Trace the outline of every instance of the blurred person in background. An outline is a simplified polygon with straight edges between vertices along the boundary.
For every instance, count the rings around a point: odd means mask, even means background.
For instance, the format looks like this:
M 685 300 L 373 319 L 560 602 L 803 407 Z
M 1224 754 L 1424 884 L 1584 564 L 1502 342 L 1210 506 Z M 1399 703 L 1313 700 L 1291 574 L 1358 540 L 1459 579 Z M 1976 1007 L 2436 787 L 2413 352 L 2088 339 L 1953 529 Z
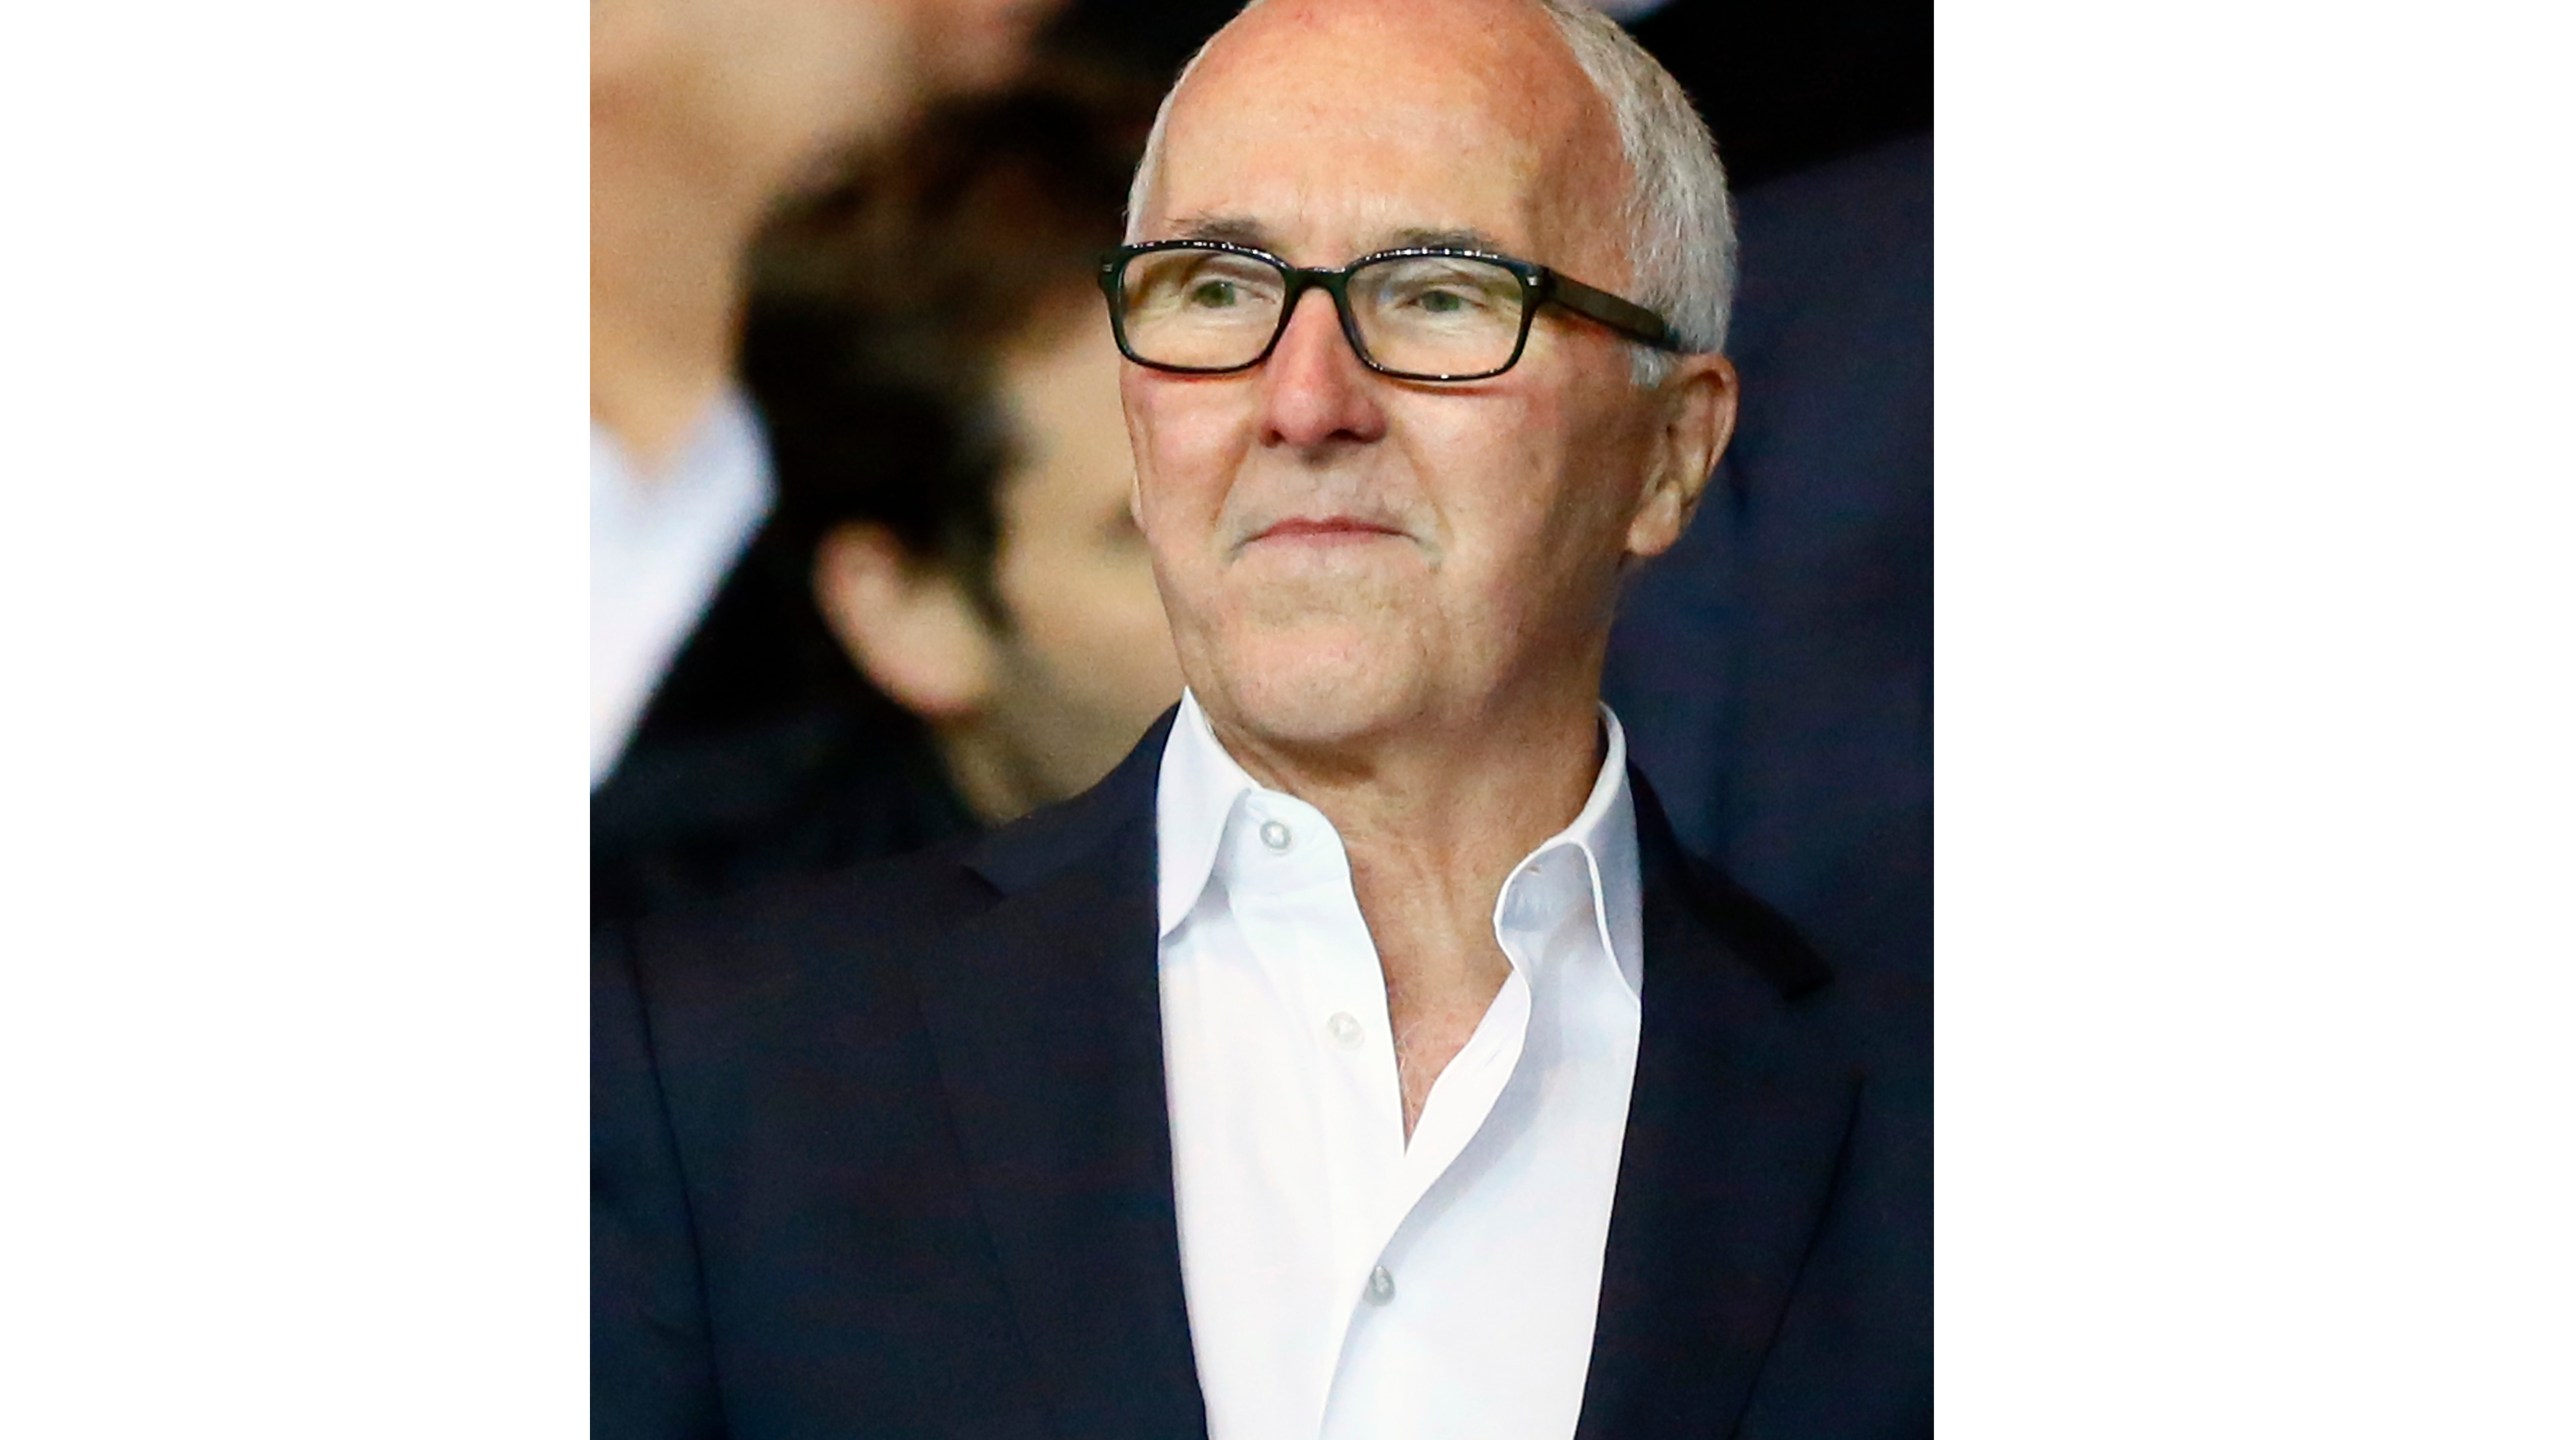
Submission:
M 763 435 L 733 376 L 747 247 L 773 206 L 843 152 L 875 150 L 892 139 L 919 105 L 941 92 L 997 85 L 1017 72 L 1032 32 L 1056 6 L 1048 0 L 591 0 L 591 769 L 591 788 L 614 769 L 671 664 L 773 503 Z
M 763 242 L 745 332 L 742 373 L 772 447 L 776 510 L 665 688 L 664 711 L 726 719 L 640 745 L 594 798 L 592 911 L 599 924 L 710 896 L 777 874 L 823 870 L 1005 821 L 1098 781 L 1181 691 L 1165 620 L 1129 505 L 1133 466 L 1118 404 L 1118 361 L 1093 263 L 1113 243 L 1155 95 L 1090 73 L 1050 73 L 1020 92 L 944 105 L 897 154 L 786 210 Z M 737 695 L 758 695 L 763 715 L 738 714 Z

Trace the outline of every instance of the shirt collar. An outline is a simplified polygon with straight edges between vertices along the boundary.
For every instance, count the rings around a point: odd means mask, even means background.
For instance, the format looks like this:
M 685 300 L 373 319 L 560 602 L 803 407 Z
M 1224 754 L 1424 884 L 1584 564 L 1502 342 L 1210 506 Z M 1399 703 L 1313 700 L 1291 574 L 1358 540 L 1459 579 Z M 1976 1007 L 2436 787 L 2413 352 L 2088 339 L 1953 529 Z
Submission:
M 774 487 L 763 431 L 744 395 L 727 391 L 693 428 L 681 450 L 659 473 L 643 474 L 610 432 L 591 417 L 589 574 L 590 586 L 591 788 L 604 781 L 632 736 L 650 699 L 774 504 Z
M 1236 804 L 1259 787 L 1217 740 L 1194 696 L 1186 687 L 1169 735 L 1159 771 L 1157 828 L 1159 863 L 1159 940 L 1171 934 L 1195 906 L 1216 863 L 1226 826 Z
M 1588 891 L 1602 942 L 1632 991 L 1641 985 L 1641 886 L 1634 814 L 1626 772 L 1626 745 L 1619 719 L 1604 705 L 1599 708 L 1607 746 L 1598 777 L 1582 809 L 1564 829 L 1532 849 L 1507 878 L 1496 903 L 1495 918 L 1547 910 L 1562 912 L 1568 899 Z M 1186 688 L 1165 747 L 1157 790 L 1159 940 L 1169 936 L 1195 908 L 1216 866 L 1235 806 L 1261 788 L 1225 751 L 1193 695 Z M 1570 897 L 1556 888 L 1560 881 L 1572 887 Z
M 599 420 L 590 418 L 590 537 L 632 543 L 665 534 L 692 535 L 707 528 L 720 537 L 751 527 L 773 506 L 774 488 L 763 425 L 745 394 L 733 388 L 722 392 L 689 430 L 680 449 L 654 471 L 636 464 L 614 433 Z
M 1506 879 L 1495 904 L 1495 923 L 1533 927 L 1565 923 L 1587 902 L 1602 945 L 1633 994 L 1641 989 L 1641 876 L 1633 804 L 1626 774 L 1626 744 L 1618 718 L 1603 704 L 1600 712 L 1607 743 L 1600 771 L 1582 809 L 1566 827 L 1528 852 Z

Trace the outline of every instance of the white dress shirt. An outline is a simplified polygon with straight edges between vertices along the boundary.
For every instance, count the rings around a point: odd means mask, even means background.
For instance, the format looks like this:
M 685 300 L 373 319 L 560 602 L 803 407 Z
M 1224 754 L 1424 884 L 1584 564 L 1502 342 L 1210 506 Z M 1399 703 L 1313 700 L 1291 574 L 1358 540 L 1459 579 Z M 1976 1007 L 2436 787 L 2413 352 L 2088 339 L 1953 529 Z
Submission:
M 1504 881 L 1490 921 L 1512 970 L 1472 1036 L 1437 1079 L 1408 1143 L 1382 973 L 1335 828 L 1311 805 L 1256 785 L 1221 747 L 1195 699 L 1185 694 L 1164 755 L 1158 783 L 1161 1005 L 1181 1261 L 1195 1353 L 1214 1440 L 1476 1440 L 1571 1436 L 1590 1359 L 1604 1251 L 1637 1049 L 1641 982 L 1641 883 L 1620 724 L 1603 708 L 1608 752 L 1589 800 L 1571 824 L 1525 856 Z
M 660 475 L 639 473 L 608 431 L 591 420 L 590 563 L 591 787 L 602 782 L 623 750 L 647 702 L 772 505 L 773 488 L 765 436 L 745 397 L 732 391 L 699 423 L 678 456 Z

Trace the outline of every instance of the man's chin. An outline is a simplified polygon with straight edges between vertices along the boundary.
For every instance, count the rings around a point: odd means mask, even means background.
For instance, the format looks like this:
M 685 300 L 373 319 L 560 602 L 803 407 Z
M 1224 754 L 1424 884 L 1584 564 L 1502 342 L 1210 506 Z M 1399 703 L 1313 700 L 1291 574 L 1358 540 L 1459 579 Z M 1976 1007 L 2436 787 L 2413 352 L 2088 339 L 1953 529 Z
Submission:
M 1341 627 L 1315 633 L 1302 631 L 1237 650 L 1214 694 L 1201 693 L 1213 722 L 1245 730 L 1262 743 L 1319 751 L 1355 747 L 1366 738 L 1391 729 L 1399 717 L 1413 712 L 1417 698 L 1410 634 L 1383 637 L 1362 627 Z

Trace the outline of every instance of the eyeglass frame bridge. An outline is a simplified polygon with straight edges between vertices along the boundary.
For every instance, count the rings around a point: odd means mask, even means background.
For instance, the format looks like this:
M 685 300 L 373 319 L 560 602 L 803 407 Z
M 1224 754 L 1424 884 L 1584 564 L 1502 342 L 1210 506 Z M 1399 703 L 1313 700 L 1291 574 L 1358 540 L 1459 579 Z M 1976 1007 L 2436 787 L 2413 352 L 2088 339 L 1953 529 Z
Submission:
M 1285 333 L 1300 297 L 1311 287 L 1323 290 L 1333 301 L 1338 324 L 1353 353 L 1367 369 L 1390 378 L 1435 383 L 1463 383 L 1493 378 L 1514 369 L 1524 352 L 1537 312 L 1550 302 L 1581 315 L 1637 343 L 1675 353 L 1683 349 L 1667 321 L 1657 313 L 1542 264 L 1495 252 L 1447 246 L 1411 246 L 1374 252 L 1337 267 L 1297 267 L 1264 250 L 1227 241 L 1177 238 L 1115 247 L 1103 256 L 1096 279 L 1104 291 L 1116 347 L 1129 362 L 1161 372 L 1188 375 L 1221 375 L 1245 372 L 1265 362 Z M 1481 372 L 1435 375 L 1391 369 L 1380 364 L 1369 352 L 1353 318 L 1347 290 L 1350 275 L 1373 264 L 1404 258 L 1452 258 L 1489 263 L 1512 273 L 1523 285 L 1523 312 L 1512 351 L 1499 367 Z M 1176 249 L 1210 250 L 1250 258 L 1270 265 L 1283 275 L 1283 297 L 1273 331 L 1262 350 L 1238 365 L 1212 367 L 1177 366 L 1143 359 L 1135 353 L 1125 333 L 1125 267 L 1142 255 Z

